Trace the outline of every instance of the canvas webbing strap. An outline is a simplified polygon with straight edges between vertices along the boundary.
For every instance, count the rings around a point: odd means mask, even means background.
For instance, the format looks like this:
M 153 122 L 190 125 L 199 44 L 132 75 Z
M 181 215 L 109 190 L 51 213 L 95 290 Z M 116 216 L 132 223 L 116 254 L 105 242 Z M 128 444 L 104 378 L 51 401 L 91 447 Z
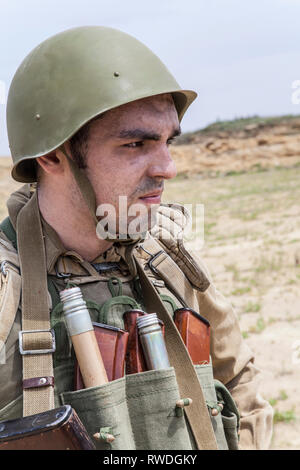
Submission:
M 50 331 L 50 315 L 48 301 L 47 272 L 42 230 L 36 192 L 18 214 L 17 223 L 17 239 L 22 281 L 22 331 L 20 335 L 20 343 L 23 362 L 23 384 L 30 388 L 23 388 L 23 416 L 39 413 L 54 408 L 53 369 L 52 353 L 54 344 L 52 335 Z
M 171 366 L 174 367 L 181 398 L 190 398 L 194 401 L 191 405 L 185 408 L 186 415 L 193 433 L 198 449 L 203 450 L 217 450 L 217 444 L 202 389 L 191 359 L 180 335 L 171 317 L 165 308 L 155 288 L 147 276 L 142 262 L 136 254 L 134 254 L 139 274 L 142 290 L 144 294 L 144 303 L 149 312 L 155 311 L 159 317 L 164 322 L 165 328 L 165 337 L 167 350 Z M 149 255 L 149 260 L 151 259 L 151 255 Z M 160 267 L 162 270 L 162 261 Z
M 176 296 L 183 306 L 192 306 L 194 301 L 194 292 L 188 279 L 182 270 L 174 260 L 150 234 L 148 234 L 148 238 L 144 241 L 142 246 L 146 253 L 151 254 L 151 256 L 148 261 L 149 262 L 149 266 L 153 272 L 157 274 L 161 279 L 165 281 L 166 285 L 170 287 L 175 296 Z

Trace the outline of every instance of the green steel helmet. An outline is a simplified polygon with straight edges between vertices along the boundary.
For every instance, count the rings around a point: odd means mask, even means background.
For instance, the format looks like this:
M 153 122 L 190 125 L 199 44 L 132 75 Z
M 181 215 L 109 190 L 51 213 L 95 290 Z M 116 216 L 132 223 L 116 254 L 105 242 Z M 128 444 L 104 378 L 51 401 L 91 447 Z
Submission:
M 35 158 L 45 155 L 59 147 L 70 138 L 85 124 L 99 114 L 124 104 L 140 99 L 164 93 L 172 93 L 180 121 L 188 107 L 197 95 L 194 91 L 182 89 L 160 59 L 142 43 L 128 34 L 111 28 L 99 26 L 85 26 L 71 29 L 60 33 L 44 41 L 26 57 L 17 70 L 10 86 L 7 103 L 7 127 L 9 143 L 14 165 L 12 175 L 15 180 L 22 182 L 36 182 L 36 171 Z

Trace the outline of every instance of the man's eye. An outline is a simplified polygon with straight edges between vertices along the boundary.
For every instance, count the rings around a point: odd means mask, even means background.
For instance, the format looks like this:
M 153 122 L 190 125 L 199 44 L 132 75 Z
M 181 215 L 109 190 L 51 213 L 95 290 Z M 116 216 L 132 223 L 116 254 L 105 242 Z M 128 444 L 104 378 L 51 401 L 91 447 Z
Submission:
M 124 145 L 124 147 L 133 148 L 135 148 L 143 146 L 144 142 L 142 141 L 137 141 L 139 142 L 135 142 L 129 143 Z

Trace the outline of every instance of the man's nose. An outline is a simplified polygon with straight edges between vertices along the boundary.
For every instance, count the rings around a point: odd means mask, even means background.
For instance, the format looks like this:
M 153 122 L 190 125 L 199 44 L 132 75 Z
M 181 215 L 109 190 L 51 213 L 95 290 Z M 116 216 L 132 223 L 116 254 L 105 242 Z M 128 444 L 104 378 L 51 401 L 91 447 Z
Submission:
M 148 175 L 153 178 L 157 178 L 170 179 L 175 177 L 177 173 L 176 165 L 171 155 L 168 147 L 164 146 L 155 152 L 151 156 L 151 161 L 148 170 Z

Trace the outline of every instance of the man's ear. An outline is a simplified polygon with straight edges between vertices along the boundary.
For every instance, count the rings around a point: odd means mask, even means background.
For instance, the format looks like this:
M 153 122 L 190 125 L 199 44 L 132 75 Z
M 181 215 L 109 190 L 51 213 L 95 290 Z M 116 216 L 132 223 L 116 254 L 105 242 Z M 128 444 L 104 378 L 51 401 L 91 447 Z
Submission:
M 44 172 L 50 174 L 59 174 L 63 173 L 65 164 L 65 157 L 61 151 L 60 150 L 56 150 L 44 156 L 38 157 L 37 160 L 38 163 Z

